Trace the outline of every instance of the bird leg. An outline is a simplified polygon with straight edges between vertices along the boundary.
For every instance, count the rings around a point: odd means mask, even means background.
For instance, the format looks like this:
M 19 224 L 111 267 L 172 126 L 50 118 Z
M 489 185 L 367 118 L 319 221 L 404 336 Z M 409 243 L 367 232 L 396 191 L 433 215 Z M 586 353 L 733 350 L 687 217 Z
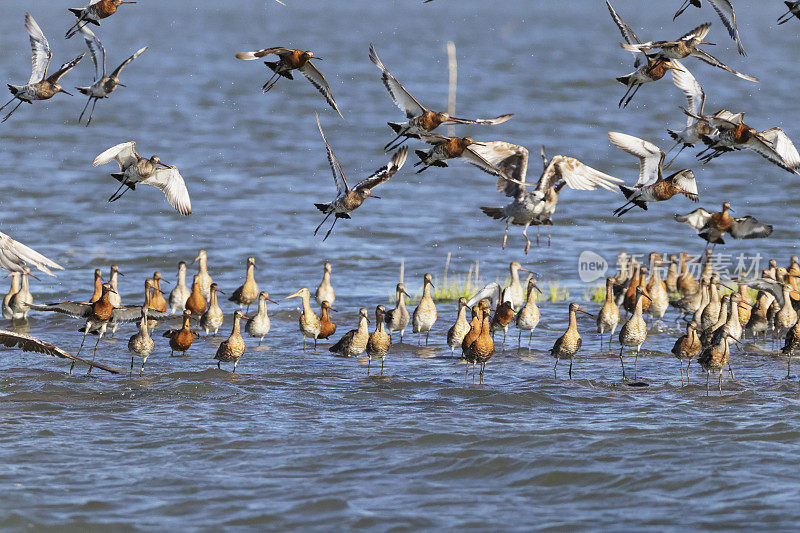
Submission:
M 338 217 L 335 217 L 333 223 L 323 239 L 323 241 L 327 240 L 327 239 L 331 233 L 338 219 Z
M 529 338 L 529 343 L 528 348 L 530 351 L 531 347 L 532 335 L 533 330 L 531 330 Z
M 624 362 L 622 357 L 624 348 L 622 345 L 620 349 L 619 358 L 621 363 L 623 374 L 623 380 L 626 380 L 624 365 Z
M 571 381 L 571 372 L 573 363 L 573 359 L 571 357 L 570 359 L 569 374 L 569 378 Z
M 368 376 L 370 375 L 371 361 L 371 357 L 368 356 Z
M 16 100 L 16 96 L 14 96 L 13 98 L 6 103 L 1 107 L 0 106 L 0 111 L 2 111 L 4 109 L 9 105 Z
M 108 202 L 112 202 L 118 200 L 126 191 L 122 189 L 127 185 L 127 176 L 123 174 L 123 179 L 118 189 L 109 197 Z
M 325 216 L 323 220 L 317 227 L 314 232 L 314 235 L 316 235 L 319 230 L 324 223 L 330 216 L 330 215 L 334 213 L 334 211 L 331 211 Z
M 637 365 L 639 353 L 641 345 L 640 345 L 638 346 L 637 347 L 637 352 L 635 357 L 634 368 L 634 380 L 638 379 L 637 378 Z
M 526 240 L 525 253 L 527 255 L 529 251 L 531 246 L 531 242 L 527 235 L 527 230 L 530 224 L 526 224 L 524 228 L 522 233 Z
M 82 120 L 82 118 L 90 103 L 92 102 L 93 98 L 91 95 L 87 101 L 87 102 L 80 115 L 79 116 L 79 124 Z
M 728 368 L 731 378 L 731 379 L 735 379 L 735 376 L 729 361 L 728 362 Z M 720 373 L 722 372 L 721 370 Z
M 265 93 L 269 92 L 274 86 L 280 78 L 280 76 L 276 71 L 266 82 L 262 87 L 262 92 Z
M 381 361 L 381 369 L 380 374 L 382 377 L 383 373 L 383 369 L 385 357 L 383 357 Z
M 557 379 L 557 368 L 558 362 L 559 360 L 557 356 L 556 359 L 554 367 L 554 379 Z
M 426 332 L 426 346 L 428 346 L 428 340 L 430 329 L 427 331 Z
M 20 102 L 4 117 L 2 121 L 3 123 L 7 121 L 11 116 L 19 107 L 23 101 L 21 99 Z
M 622 105 L 625 99 L 628 95 L 631 90 L 634 86 L 635 85 L 632 85 L 628 86 L 626 91 L 618 103 L 618 107 L 622 107 Z
M 98 98 L 94 98 L 94 99 L 88 120 L 86 126 L 87 127 L 89 126 L 92 120 L 93 114 Z
M 507 221 L 505 229 L 504 237 L 502 242 L 501 249 L 503 249 L 504 250 L 506 246 L 508 233 L 509 229 L 509 222 Z
M 398 148 L 410 138 L 404 136 L 406 130 L 402 131 L 397 136 L 384 146 L 384 151 L 388 152 L 389 151 Z M 391 145 L 402 138 L 402 140 L 397 144 L 393 146 Z

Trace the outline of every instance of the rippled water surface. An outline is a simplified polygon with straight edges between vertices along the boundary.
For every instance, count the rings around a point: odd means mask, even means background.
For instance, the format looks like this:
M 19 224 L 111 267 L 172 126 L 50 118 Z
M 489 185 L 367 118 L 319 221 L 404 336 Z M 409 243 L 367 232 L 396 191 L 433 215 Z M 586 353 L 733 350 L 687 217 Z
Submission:
M 325 241 L 311 236 L 321 217 L 312 204 L 330 200 L 334 189 L 313 114 L 316 110 L 351 184 L 386 162 L 380 147 L 391 138 L 385 121 L 400 119 L 366 54 L 371 41 L 387 66 L 421 102 L 439 109 L 447 102 L 446 40 L 456 42 L 459 62 L 458 115 L 469 116 L 516 115 L 502 126 L 458 130 L 482 140 L 503 140 L 572 156 L 631 183 L 637 174 L 636 160 L 609 145 L 605 131 L 618 130 L 670 147 L 664 127 L 679 128 L 684 98 L 668 79 L 643 88 L 624 112 L 615 106 L 625 88 L 612 79 L 630 71 L 631 62 L 601 0 L 556 2 L 452 0 L 386 2 L 301 0 L 212 2 L 184 0 L 127 5 L 99 28 L 112 67 L 144 44 L 151 46 L 121 77 L 126 86 L 98 105 L 91 128 L 76 125 L 84 98 L 64 96 L 25 107 L 0 128 L 1 229 L 66 266 L 58 277 L 33 281 L 36 302 L 88 298 L 93 269 L 116 263 L 125 274 L 120 287 L 124 303 L 140 303 L 143 279 L 157 269 L 173 280 L 176 263 L 207 249 L 212 276 L 228 294 L 241 283 L 245 257 L 256 256 L 258 283 L 276 298 L 319 282 L 322 262 L 332 261 L 339 332 L 355 326 L 358 308 L 387 304 L 404 260 L 406 285 L 419 294 L 423 273 L 431 271 L 439 284 L 448 252 L 451 279 L 479 261 L 482 281 L 505 280 L 508 262 L 516 259 L 593 312 L 598 306 L 585 300 L 595 285 L 578 280 L 577 257 L 589 249 L 612 261 L 618 251 L 701 252 L 703 243 L 670 216 L 696 207 L 683 197 L 615 220 L 609 215 L 621 196 L 564 190 L 552 230 L 552 242 L 523 255 L 519 228 L 512 228 L 506 251 L 499 249 L 504 225 L 482 215 L 480 205 L 503 205 L 491 177 L 460 162 L 417 175 L 406 167 Z M 72 372 L 64 361 L 5 349 L 0 360 L 0 493 L 0 528 L 146 529 L 239 527 L 265 529 L 633 529 L 794 529 L 798 521 L 798 383 L 767 345 L 748 344 L 731 358 L 737 375 L 707 397 L 704 376 L 693 367 L 690 386 L 681 387 L 677 360 L 667 355 L 677 334 L 672 315 L 652 330 L 637 369 L 647 387 L 624 386 L 615 354 L 601 352 L 591 318 L 578 321 L 585 341 L 569 382 L 563 362 L 556 378 L 548 349 L 566 327 L 566 302 L 545 302 L 531 348 L 517 349 L 516 329 L 489 363 L 484 385 L 473 385 L 443 340 L 455 317 L 455 303 L 443 302 L 427 348 L 411 335 L 391 349 L 382 377 L 367 373 L 367 360 L 332 358 L 323 344 L 317 352 L 301 352 L 295 299 L 270 308 L 273 329 L 260 349 L 251 341 L 235 375 L 218 370 L 211 359 L 223 337 L 197 340 L 186 358 L 172 358 L 161 336 L 143 375 Z M 796 93 L 799 20 L 775 27 L 783 2 L 735 2 L 747 58 L 740 58 L 711 7 L 692 8 L 672 23 L 679 2 L 615 1 L 615 7 L 643 39 L 674 38 L 707 19 L 713 23 L 709 50 L 734 68 L 762 78 L 756 85 L 690 59 L 685 62 L 708 92 L 708 109 L 745 110 L 750 123 L 761 130 L 776 125 L 800 139 Z M 675 165 L 694 168 L 706 208 L 731 200 L 738 215 L 750 214 L 776 227 L 771 239 L 728 243 L 723 253 L 775 257 L 783 265 L 793 253 L 800 205 L 791 192 L 798 179 L 750 153 L 730 154 L 702 167 L 687 149 Z M 180 168 L 191 192 L 194 214 L 182 219 L 153 188 L 142 187 L 109 205 L 111 167 L 91 168 L 91 159 L 107 147 L 126 140 Z M 84 50 L 82 40 L 64 40 L 70 2 L 10 0 L 0 21 L 0 71 L 10 84 L 29 78 L 29 49 L 22 18 L 29 9 L 51 41 L 54 67 Z M 234 59 L 235 52 L 282 44 L 316 51 L 346 121 L 338 118 L 300 75 L 263 96 L 264 65 Z M 77 320 L 35 313 L 22 329 L 74 352 L 80 343 Z M 117 367 L 128 366 L 127 339 L 134 329 L 129 325 L 99 345 L 98 359 Z M 88 57 L 63 80 L 67 89 L 90 82 L 93 70 Z M 531 160 L 531 174 L 538 175 L 538 155 Z

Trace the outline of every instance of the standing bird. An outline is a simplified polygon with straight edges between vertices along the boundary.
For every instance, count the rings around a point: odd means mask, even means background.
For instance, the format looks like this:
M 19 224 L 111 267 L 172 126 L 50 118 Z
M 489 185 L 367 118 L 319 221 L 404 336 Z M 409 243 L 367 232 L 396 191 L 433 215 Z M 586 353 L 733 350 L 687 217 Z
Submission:
M 3 297 L 2 304 L 2 318 L 10 320 L 13 318 L 13 311 L 10 305 L 10 301 L 13 295 L 19 291 L 20 287 L 20 273 L 15 271 L 8 274 L 7 277 L 11 277 L 9 292 Z
M 261 291 L 258 300 L 258 309 L 257 313 L 249 318 L 245 326 L 245 330 L 250 336 L 259 338 L 258 346 L 261 346 L 263 339 L 269 332 L 271 327 L 271 323 L 268 314 L 266 302 L 269 301 L 275 304 L 278 303 L 270 298 L 267 291 Z
M 2 122 L 7 121 L 23 102 L 31 104 L 37 100 L 46 100 L 61 92 L 73 96 L 57 82 L 67 73 L 74 68 L 84 55 L 82 54 L 73 60 L 64 64 L 53 74 L 47 77 L 47 72 L 52 56 L 52 52 L 48 42 L 41 29 L 30 14 L 26 12 L 25 19 L 25 26 L 30 37 L 30 41 L 33 53 L 32 58 L 32 72 L 28 83 L 24 85 L 7 85 L 13 96 L 9 102 L 0 107 L 0 111 L 18 99 L 19 103 L 3 118 Z
M 148 327 L 148 307 L 142 307 L 141 314 L 141 319 L 138 324 L 138 333 L 131 336 L 128 342 L 128 350 L 132 353 L 130 369 L 132 373 L 135 357 L 142 357 L 142 363 L 140 373 L 142 373 L 147 359 L 153 352 L 155 345 L 154 341 L 149 334 Z
M 433 299 L 431 295 L 431 288 L 433 287 L 431 274 L 427 273 L 424 275 L 423 292 L 422 297 L 419 303 L 415 309 L 412 316 L 413 333 L 419 333 L 418 346 L 421 342 L 421 333 L 426 332 L 426 347 L 428 344 L 428 336 L 430 331 L 437 319 L 437 310 Z
M 200 319 L 200 328 L 205 329 L 205 335 L 208 336 L 209 332 L 213 330 L 213 335 L 216 336 L 219 329 L 222 325 L 224 320 L 224 314 L 218 303 L 217 292 L 224 294 L 218 287 L 216 283 L 212 283 L 211 288 L 210 300 L 207 308 Z
M 197 256 L 193 262 L 198 262 L 198 277 L 200 290 L 203 298 L 208 299 L 210 295 L 210 286 L 213 280 L 209 274 L 207 264 L 207 254 L 205 250 L 200 250 Z
M 479 383 L 483 383 L 484 372 L 486 364 L 495 352 L 494 343 L 490 333 L 491 328 L 489 308 L 483 314 L 481 325 L 480 333 L 476 339 L 469 347 L 469 359 L 475 364 L 481 364 Z
M 441 125 L 464 124 L 487 125 L 494 125 L 502 123 L 510 119 L 514 114 L 501 115 L 493 119 L 465 119 L 453 117 L 444 112 L 435 112 L 422 106 L 386 68 L 378 57 L 373 45 L 370 43 L 369 56 L 370 60 L 382 71 L 381 79 L 396 106 L 405 113 L 408 120 L 404 122 L 387 122 L 397 136 L 384 146 L 384 150 L 388 151 L 401 145 L 410 138 L 420 139 L 420 135 L 429 133 Z
M 331 203 L 314 203 L 314 206 L 326 215 L 314 231 L 314 236 L 331 215 L 335 215 L 334 221 L 323 240 L 327 239 L 339 218 L 351 218 L 350 213 L 360 207 L 367 198 L 371 197 L 376 198 L 380 197 L 371 194 L 372 189 L 386 182 L 401 169 L 405 162 L 408 150 L 404 147 L 398 150 L 392 157 L 389 163 L 379 169 L 369 177 L 361 181 L 352 189 L 348 186 L 339 162 L 325 136 L 317 116 L 317 123 L 325 145 L 329 164 L 333 174 L 333 178 L 336 189 L 336 195 Z
M 619 189 L 615 183 L 621 180 L 598 171 L 571 157 L 556 154 L 548 163 L 542 147 L 543 171 L 533 190 L 529 190 L 526 180 L 529 151 L 524 147 L 501 141 L 494 141 L 475 148 L 474 151 L 492 165 L 496 166 L 505 176 L 512 178 L 498 177 L 496 189 L 514 200 L 502 207 L 481 207 L 482 212 L 493 219 L 506 221 L 506 227 L 502 244 L 504 250 L 507 240 L 509 224 L 524 226 L 522 233 L 526 241 L 525 253 L 529 253 L 531 242 L 527 235 L 527 230 L 530 225 L 552 225 L 551 217 L 554 213 L 560 192 L 564 186 L 577 190 L 594 190 L 600 188 L 613 191 Z
M 569 304 L 569 321 L 568 328 L 564 334 L 557 339 L 551 350 L 551 356 L 555 358 L 554 373 L 557 379 L 557 367 L 559 359 L 570 359 L 569 376 L 571 380 L 571 372 L 574 357 L 580 349 L 582 345 L 582 340 L 577 328 L 577 312 L 579 311 L 592 317 L 594 316 L 584 310 L 575 302 Z
M 628 201 L 614 211 L 614 215 L 621 216 L 637 206 L 647 211 L 648 202 L 666 201 L 678 194 L 682 194 L 694 202 L 700 200 L 693 171 L 686 169 L 676 172 L 666 178 L 662 178 L 662 169 L 666 154 L 652 143 L 633 136 L 616 132 L 608 132 L 609 139 L 615 146 L 640 159 L 640 172 L 638 180 L 633 188 L 622 186 L 620 188 Z
M 95 301 L 99 300 L 102 295 L 102 286 L 104 282 L 102 278 L 102 273 L 101 269 L 97 268 L 94 270 L 93 281 L 93 285 L 94 289 L 91 297 L 89 300 L 90 303 L 94 303 Z
M 169 166 L 161 162 L 160 158 L 154 154 L 149 159 L 141 156 L 136 152 L 134 140 L 113 146 L 96 157 L 91 164 L 95 167 L 116 160 L 122 172 L 110 174 L 122 184 L 109 199 L 110 202 L 121 198 L 127 190 L 135 190 L 137 183 L 155 186 L 163 192 L 170 205 L 183 215 L 191 215 L 191 204 L 188 191 L 183 178 L 175 166 Z
M 787 356 L 787 380 L 790 376 L 790 370 L 791 360 L 794 356 L 797 349 L 800 348 L 800 321 L 797 321 L 793 327 L 786 333 L 784 345 L 781 350 L 784 355 Z
M 9 306 L 11 313 L 11 318 L 13 321 L 26 320 L 30 308 L 33 302 L 33 297 L 29 289 L 29 277 L 33 276 L 28 267 L 25 267 L 21 273 L 21 282 L 19 290 L 14 293 L 9 299 Z
M 140 49 L 118 66 L 110 75 L 106 75 L 106 51 L 98 37 L 87 27 L 83 26 L 80 30 L 89 49 L 95 66 L 95 81 L 89 86 L 75 88 L 82 94 L 90 96 L 79 118 L 79 124 L 90 103 L 92 107 L 86 124 L 87 128 L 91 122 L 95 106 L 98 100 L 106 98 L 119 86 L 126 87 L 119 80 L 119 74 L 126 66 L 147 50 L 147 46 Z M 98 76 L 99 61 L 102 61 L 102 75 Z
M 162 279 L 160 272 L 154 272 L 152 279 L 153 281 L 153 295 L 152 293 L 150 308 L 162 312 L 166 312 L 168 307 L 167 302 L 160 288 L 161 281 L 167 281 Z
M 721 378 L 724 367 L 729 362 L 730 352 L 728 335 L 721 335 L 717 341 L 704 349 L 697 359 L 699 363 L 707 375 L 707 395 L 709 388 L 709 380 L 711 370 L 717 370 L 718 374 L 719 391 L 722 392 L 721 383 Z
M 723 202 L 722 212 L 711 213 L 701 207 L 685 215 L 675 214 L 674 219 L 679 222 L 683 222 L 692 227 L 698 232 L 698 236 L 713 245 L 724 244 L 723 236 L 726 232 L 736 239 L 766 238 L 773 232 L 773 226 L 761 223 L 750 215 L 740 218 L 734 218 L 728 213 L 732 210 L 729 202 Z
M 800 20 L 800 0 L 789 1 L 789 0 L 784 1 L 789 11 L 778 18 L 778 24 L 781 25 L 787 22 L 793 18 L 791 17 L 796 17 Z
M 323 96 L 329 105 L 343 118 L 341 113 L 334 99 L 330 88 L 326 79 L 311 61 L 316 60 L 323 60 L 309 51 L 296 50 L 278 46 L 249 52 L 239 52 L 235 54 L 236 58 L 243 60 L 254 60 L 272 54 L 278 55 L 279 60 L 274 62 L 265 60 L 264 64 L 275 74 L 262 86 L 262 91 L 266 94 L 276 83 L 281 77 L 293 80 L 292 70 L 299 70 Z
M 518 342 L 518 348 L 521 347 L 521 337 L 523 331 L 529 331 L 529 342 L 528 347 L 530 350 L 533 331 L 538 325 L 540 318 L 540 311 L 536 303 L 536 295 L 534 291 L 542 292 L 538 286 L 535 278 L 531 277 L 528 281 L 527 288 L 527 298 L 525 303 L 520 309 L 516 317 L 516 326 L 519 331 Z
M 500 302 L 497 306 L 491 320 L 490 330 L 493 338 L 495 331 L 499 330 L 503 330 L 504 334 L 502 347 L 504 347 L 508 328 L 514 319 L 515 315 L 515 310 L 513 305 L 508 296 L 508 287 L 501 292 Z
M 619 324 L 620 316 L 619 308 L 614 299 L 614 287 L 617 281 L 611 276 L 606 279 L 606 293 L 604 303 L 597 315 L 597 331 L 600 335 L 601 345 L 602 352 L 602 346 L 603 334 L 610 333 L 608 344 L 610 350 L 614 332 Z
M 170 293 L 169 298 L 169 304 L 172 314 L 184 310 L 186 302 L 190 294 L 190 291 L 186 285 L 186 278 L 187 266 L 185 262 L 181 261 L 178 266 L 177 282 L 174 288 Z
M 687 384 L 689 377 L 689 368 L 692 359 L 700 354 L 703 348 L 702 344 L 698 335 L 698 325 L 694 320 L 687 323 L 685 335 L 681 336 L 675 343 L 671 351 L 680 362 L 681 379 L 683 384 L 683 377 L 684 373 L 683 364 L 683 359 L 688 359 L 686 370 Z
M 249 312 L 250 305 L 258 299 L 259 289 L 254 277 L 255 261 L 255 257 L 248 257 L 246 264 L 246 278 L 244 284 L 237 288 L 228 300 L 240 305 L 240 309 L 245 305 L 247 305 L 247 312 Z
M 21 273 L 27 265 L 32 266 L 49 275 L 55 276 L 50 269 L 54 269 L 63 270 L 63 267 L 27 246 L 13 239 L 5 233 L 0 232 L 0 268 L 12 272 L 17 272 Z
M 114 291 L 111 293 L 110 300 L 112 304 L 116 307 L 122 307 L 121 297 L 118 292 L 118 276 L 124 275 L 119 269 L 118 265 L 111 265 L 110 272 L 109 283 Z M 160 285 L 157 284 L 160 279 L 160 273 L 158 279 L 156 282 L 160 291 Z M 167 309 L 158 309 L 164 311 Z
M 302 310 L 299 319 L 299 327 L 302 337 L 302 348 L 305 352 L 305 339 L 310 338 L 314 340 L 314 350 L 317 346 L 317 342 L 321 329 L 321 324 L 319 319 L 310 307 L 310 292 L 307 288 L 303 287 L 296 292 L 282 299 L 284 300 L 296 297 L 300 297 L 302 302 Z
M 619 357 L 622 367 L 624 381 L 626 379 L 622 355 L 625 347 L 636 347 L 636 355 L 634 365 L 634 379 L 637 379 L 637 369 L 638 357 L 642 345 L 645 341 L 647 337 L 647 325 L 643 317 L 643 302 L 642 298 L 649 298 L 640 287 L 636 289 L 636 305 L 632 315 L 626 323 L 622 326 L 619 336 L 619 341 L 621 346 Z
M 324 300 L 331 304 L 333 304 L 335 300 L 335 292 L 331 284 L 332 264 L 326 261 L 324 264 L 323 272 L 323 276 L 321 281 L 315 292 L 315 299 L 320 306 Z
M 234 362 L 233 372 L 235 374 L 238 363 L 246 348 L 244 340 L 241 335 L 240 319 L 248 319 L 241 310 L 235 310 L 233 317 L 233 328 L 231 334 L 228 339 L 222 342 L 219 347 L 214 358 L 218 361 L 217 364 L 219 370 L 221 362 Z
M 200 336 L 191 330 L 190 323 L 192 312 L 188 309 L 184 311 L 182 325 L 181 329 L 171 329 L 163 333 L 163 337 L 169 338 L 169 345 L 171 349 L 171 356 L 173 356 L 175 351 L 180 351 L 184 357 L 191 346 L 195 337 Z
M 320 339 L 327 339 L 336 333 L 336 325 L 330 318 L 330 311 L 337 311 L 325 300 L 321 303 L 320 324 L 320 331 L 317 338 Z
M 521 265 L 518 261 L 512 261 L 509 265 L 509 269 L 511 281 L 509 285 L 506 288 L 506 296 L 514 308 L 518 308 L 525 303 L 527 293 L 520 282 L 519 272 L 523 271 L 533 275 L 534 273 Z
M 451 326 L 447 333 L 447 344 L 451 349 L 451 356 L 454 357 L 455 348 L 461 346 L 464 338 L 470 330 L 470 325 L 466 318 L 467 302 L 466 298 L 460 297 L 458 303 L 458 312 L 456 321 L 453 326 Z
M 385 317 L 385 321 L 390 334 L 395 331 L 400 331 L 400 343 L 402 344 L 405 330 L 410 321 L 410 315 L 405 304 L 405 296 L 410 296 L 406 291 L 403 283 L 396 284 L 396 303 L 395 308 L 386 312 Z
M 675 41 L 652 41 L 639 44 L 621 43 L 622 48 L 634 53 L 645 52 L 656 49 L 660 51 L 653 55 L 658 62 L 664 62 L 674 59 L 682 59 L 691 56 L 713 66 L 727 71 L 742 79 L 758 83 L 758 78 L 737 72 L 703 50 L 698 46 L 704 44 L 713 44 L 704 40 L 710 29 L 711 23 L 705 23 L 692 30 Z
M 384 360 L 391 346 L 391 341 L 390 336 L 385 332 L 384 321 L 386 308 L 382 305 L 377 305 L 375 313 L 376 319 L 375 330 L 370 336 L 366 346 L 366 350 L 368 357 L 368 375 L 372 358 L 381 358 L 381 376 L 383 372 Z
M 368 321 L 368 314 L 364 307 L 359 310 L 359 323 L 358 328 L 347 332 L 339 341 L 329 348 L 329 351 L 346 357 L 356 357 L 365 351 L 369 340 Z
M 740 39 L 736 22 L 733 6 L 730 0 L 708 0 L 708 2 L 715 10 L 728 31 L 732 39 L 737 42 L 738 52 L 742 55 L 746 55 Z M 683 4 L 675 14 L 673 20 L 679 16 L 691 5 L 700 8 L 702 5 L 702 0 L 684 0 Z M 786 2 L 787 5 L 793 2 Z
M 99 26 L 99 21 L 114 14 L 121 4 L 134 4 L 138 2 L 131 0 L 100 0 L 92 3 L 83 8 L 67 8 L 71 13 L 77 17 L 77 21 L 66 33 L 65 37 L 68 39 L 89 23 Z
M 202 294 L 201 289 L 200 275 L 195 273 L 193 280 L 191 292 L 185 303 L 185 309 L 195 316 L 196 319 L 205 312 L 207 303 L 206 300 Z M 210 289 L 209 291 L 209 297 L 210 295 Z

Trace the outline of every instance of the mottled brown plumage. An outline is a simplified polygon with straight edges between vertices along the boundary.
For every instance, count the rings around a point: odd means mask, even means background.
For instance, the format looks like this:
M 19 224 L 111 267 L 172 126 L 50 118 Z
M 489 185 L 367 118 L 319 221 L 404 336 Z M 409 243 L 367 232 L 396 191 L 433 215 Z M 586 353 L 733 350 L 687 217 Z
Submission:
M 240 319 L 248 319 L 241 310 L 236 310 L 233 315 L 233 326 L 231 334 L 228 339 L 222 342 L 219 347 L 214 358 L 218 361 L 216 365 L 220 368 L 220 362 L 234 362 L 233 374 L 235 373 L 238 362 L 246 348 L 244 340 L 241 335 L 241 330 Z

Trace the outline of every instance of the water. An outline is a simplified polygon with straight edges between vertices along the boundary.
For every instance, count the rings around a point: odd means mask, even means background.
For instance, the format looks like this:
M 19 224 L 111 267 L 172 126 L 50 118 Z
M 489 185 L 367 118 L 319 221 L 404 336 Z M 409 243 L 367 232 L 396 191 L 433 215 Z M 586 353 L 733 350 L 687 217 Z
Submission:
M 441 279 L 445 256 L 452 253 L 451 275 L 463 275 L 479 259 L 483 281 L 504 280 L 508 262 L 517 259 L 582 302 L 593 285 L 578 280 L 577 257 L 589 249 L 612 261 L 617 252 L 701 251 L 703 243 L 670 216 L 696 207 L 682 197 L 612 221 L 610 210 L 623 202 L 611 193 L 564 191 L 552 229 L 552 244 L 523 255 L 519 228 L 512 228 L 507 250 L 500 250 L 503 225 L 482 215 L 479 205 L 503 205 L 492 178 L 460 162 L 417 176 L 406 167 L 324 242 L 311 236 L 321 217 L 311 204 L 331 199 L 334 190 L 313 115 L 315 110 L 352 184 L 386 162 L 380 148 L 391 136 L 383 122 L 403 117 L 392 105 L 366 52 L 372 41 L 385 64 L 423 104 L 443 108 L 447 93 L 444 42 L 455 40 L 459 59 L 458 112 L 465 116 L 516 115 L 500 127 L 459 129 L 481 140 L 501 139 L 570 156 L 631 182 L 638 173 L 635 160 L 608 144 L 605 131 L 621 131 L 670 146 L 664 129 L 681 127 L 683 95 L 667 80 L 642 88 L 627 111 L 615 108 L 624 88 L 612 79 L 632 66 L 602 2 L 384 2 L 264 2 L 233 0 L 229 2 L 157 2 L 126 6 L 99 29 L 112 67 L 144 44 L 151 48 L 123 72 L 124 87 L 98 106 L 90 129 L 75 125 L 84 99 L 59 95 L 51 101 L 23 107 L 0 129 L 3 230 L 61 263 L 67 270 L 32 285 L 37 302 L 88 298 L 93 268 L 120 264 L 123 302 L 140 302 L 143 279 L 157 269 L 173 280 L 176 264 L 206 248 L 213 277 L 228 294 L 241 283 L 246 256 L 258 258 L 257 282 L 276 298 L 318 283 L 323 261 L 333 261 L 340 333 L 355 325 L 358 308 L 388 303 L 403 259 L 410 292 L 419 293 L 424 271 Z M 651 331 L 638 367 L 649 388 L 624 387 L 615 355 L 601 354 L 591 319 L 580 319 L 585 344 L 569 382 L 563 362 L 556 380 L 548 350 L 566 326 L 566 302 L 544 303 L 532 350 L 516 350 L 516 329 L 488 366 L 484 386 L 464 382 L 464 366 L 450 358 L 443 339 L 456 314 L 454 303 L 442 303 L 429 347 L 394 346 L 382 377 L 367 376 L 366 362 L 301 352 L 295 302 L 270 309 L 274 328 L 259 351 L 252 341 L 234 377 L 211 362 L 220 339 L 198 340 L 185 359 L 171 358 L 162 337 L 142 377 L 72 374 L 64 361 L 7 350 L 0 362 L 2 528 L 141 529 L 241 527 L 265 529 L 447 529 L 793 529 L 797 521 L 798 383 L 784 378 L 786 362 L 751 344 L 731 358 L 737 375 L 707 398 L 702 375 L 693 371 L 691 386 L 681 388 L 676 359 L 667 356 L 677 330 Z M 732 67 L 763 79 L 755 85 L 693 60 L 685 61 L 708 93 L 708 110 L 741 109 L 759 130 L 778 125 L 798 139 L 795 95 L 797 22 L 774 28 L 783 5 L 737 2 L 736 10 L 748 58 L 739 58 L 711 8 L 690 9 L 673 24 L 673 2 L 641 9 L 641 2 L 618 0 L 613 5 L 643 39 L 674 37 L 709 19 L 713 53 Z M 731 199 L 737 212 L 776 225 L 771 239 L 726 244 L 724 254 L 758 253 L 788 262 L 800 204 L 784 190 L 797 179 L 751 153 L 730 154 L 702 168 L 688 149 L 675 164 L 694 168 L 707 209 Z M 155 190 L 143 187 L 111 205 L 104 201 L 116 188 L 107 168 L 91 168 L 91 158 L 109 146 L 126 140 L 180 168 L 192 195 L 193 216 L 180 218 Z M 3 79 L 14 84 L 28 80 L 29 50 L 22 22 L 29 9 L 52 42 L 54 67 L 84 51 L 81 40 L 60 38 L 70 23 L 66 10 L 40 0 L 9 3 L 0 24 Z M 258 91 L 266 76 L 263 64 L 234 60 L 234 52 L 279 44 L 314 49 L 346 121 L 338 118 L 304 79 L 281 80 L 267 97 Z M 28 323 L 29 332 L 74 352 L 80 341 L 76 320 L 37 314 Z M 127 366 L 128 326 L 99 346 L 98 359 L 115 366 Z M 64 80 L 67 89 L 90 81 L 93 71 L 88 57 Z

